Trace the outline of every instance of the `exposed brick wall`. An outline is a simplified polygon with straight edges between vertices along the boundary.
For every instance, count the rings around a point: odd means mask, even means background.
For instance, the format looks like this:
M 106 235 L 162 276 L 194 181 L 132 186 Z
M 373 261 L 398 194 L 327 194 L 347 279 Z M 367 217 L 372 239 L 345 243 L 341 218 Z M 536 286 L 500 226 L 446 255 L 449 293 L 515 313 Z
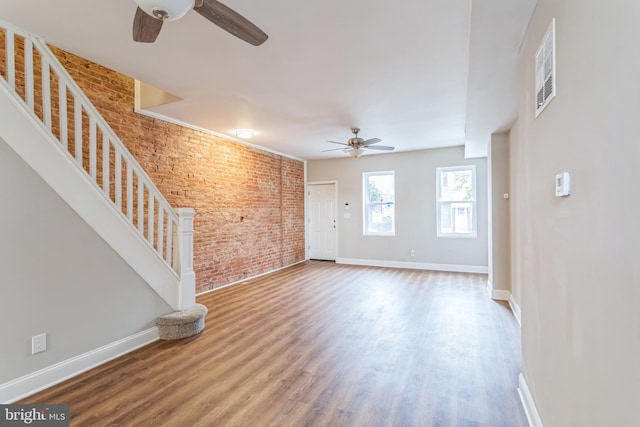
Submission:
M 304 259 L 304 167 L 302 162 L 259 150 L 201 132 L 137 114 L 133 111 L 134 101 L 134 79 L 56 48 L 51 49 L 86 94 L 173 207 L 193 207 L 196 211 L 194 241 L 194 265 L 197 281 L 197 293 L 286 266 Z
M 281 177 L 282 199 L 281 207 L 283 230 L 282 250 L 283 256 L 283 264 L 288 265 L 297 262 L 300 258 L 304 259 L 304 236 L 305 232 L 304 211 L 304 171 L 300 166 L 300 162 L 286 158 L 282 158 Z

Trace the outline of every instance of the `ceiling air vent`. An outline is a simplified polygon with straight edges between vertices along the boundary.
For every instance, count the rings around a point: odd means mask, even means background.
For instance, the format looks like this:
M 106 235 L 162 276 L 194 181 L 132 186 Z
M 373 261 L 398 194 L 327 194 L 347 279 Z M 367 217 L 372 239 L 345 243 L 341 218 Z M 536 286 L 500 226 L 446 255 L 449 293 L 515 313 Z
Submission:
M 555 77 L 556 73 L 555 60 L 555 17 L 551 23 L 536 53 L 535 60 L 536 68 L 535 72 L 536 104 L 535 111 L 536 118 L 555 96 L 556 92 L 556 81 Z

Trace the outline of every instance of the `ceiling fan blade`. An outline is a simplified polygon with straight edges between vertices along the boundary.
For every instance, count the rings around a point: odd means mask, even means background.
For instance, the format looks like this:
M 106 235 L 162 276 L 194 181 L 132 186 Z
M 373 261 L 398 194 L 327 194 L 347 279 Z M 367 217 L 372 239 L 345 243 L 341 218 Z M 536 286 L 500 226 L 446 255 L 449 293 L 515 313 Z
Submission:
M 379 150 L 390 151 L 395 149 L 395 147 L 389 146 L 367 146 L 366 149 Z
M 337 148 L 335 149 L 324 150 L 321 152 L 328 152 L 342 150 L 346 150 L 342 148 Z
M 378 138 L 372 138 L 365 141 L 363 141 L 362 145 L 367 146 L 371 146 L 369 145 L 375 144 L 382 141 Z
M 267 40 L 269 36 L 248 20 L 239 14 L 223 4 L 215 0 L 204 0 L 202 6 L 198 7 L 197 3 L 194 10 L 210 21 L 231 34 L 255 46 L 259 46 Z
M 328 141 L 326 142 L 337 144 L 346 146 L 350 146 L 349 144 L 338 142 L 332 141 Z
M 133 29 L 133 40 L 137 42 L 149 43 L 153 43 L 156 39 L 163 25 L 163 21 L 155 18 L 145 13 L 142 9 L 138 7 L 134 16 Z

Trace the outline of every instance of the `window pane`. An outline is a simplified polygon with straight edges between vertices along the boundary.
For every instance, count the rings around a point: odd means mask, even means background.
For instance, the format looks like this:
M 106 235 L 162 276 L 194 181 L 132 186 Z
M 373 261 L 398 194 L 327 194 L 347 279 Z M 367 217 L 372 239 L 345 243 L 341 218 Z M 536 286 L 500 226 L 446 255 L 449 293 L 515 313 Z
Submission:
M 388 234 L 394 232 L 394 204 L 390 202 L 385 204 L 370 204 L 367 214 L 367 233 L 378 234 Z
M 468 166 L 436 168 L 437 184 L 437 234 L 447 237 L 476 237 L 476 231 L 475 204 L 475 165 Z
M 473 199 L 473 170 L 455 170 L 453 171 L 445 171 L 441 172 L 441 200 L 458 201 L 469 200 Z
M 443 202 L 440 206 L 440 233 L 452 233 L 453 231 L 452 219 L 451 210 L 451 203 Z
M 456 202 L 442 202 L 440 205 L 440 233 L 473 233 L 473 204 L 470 202 L 466 203 Z
M 364 233 L 373 235 L 377 234 L 390 235 L 394 234 L 395 203 L 394 174 L 393 172 L 364 173 L 364 188 L 365 210 Z
M 370 202 L 394 202 L 394 177 L 390 174 L 383 175 L 368 175 L 368 191 L 369 195 L 368 200 Z
M 473 219 L 472 212 L 473 212 L 471 203 L 452 203 L 452 220 L 453 232 L 458 233 L 473 233 Z

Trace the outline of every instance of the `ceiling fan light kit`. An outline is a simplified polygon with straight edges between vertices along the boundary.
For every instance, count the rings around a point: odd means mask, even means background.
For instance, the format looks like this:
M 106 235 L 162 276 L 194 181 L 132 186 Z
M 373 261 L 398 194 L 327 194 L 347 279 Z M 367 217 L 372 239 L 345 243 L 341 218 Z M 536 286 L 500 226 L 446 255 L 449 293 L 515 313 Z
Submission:
M 134 0 L 138 7 L 134 16 L 133 29 L 133 41 L 147 43 L 154 43 L 159 34 L 164 21 L 173 21 L 181 18 L 192 9 L 212 23 L 231 34 L 252 45 L 259 46 L 268 39 L 268 35 L 261 30 L 255 25 L 238 13 L 216 0 Z
M 151 16 L 166 21 L 173 21 L 181 18 L 195 6 L 195 0 L 135 0 L 136 4 L 146 13 Z
M 367 149 L 388 151 L 392 151 L 396 147 L 388 146 L 373 146 L 382 140 L 378 138 L 373 138 L 366 140 L 358 137 L 359 128 L 352 128 L 351 131 L 355 136 L 349 139 L 347 143 L 344 143 L 332 141 L 327 141 L 327 142 L 344 146 L 348 148 L 341 148 L 326 150 L 323 152 L 341 150 L 346 153 L 355 158 L 360 157 Z

